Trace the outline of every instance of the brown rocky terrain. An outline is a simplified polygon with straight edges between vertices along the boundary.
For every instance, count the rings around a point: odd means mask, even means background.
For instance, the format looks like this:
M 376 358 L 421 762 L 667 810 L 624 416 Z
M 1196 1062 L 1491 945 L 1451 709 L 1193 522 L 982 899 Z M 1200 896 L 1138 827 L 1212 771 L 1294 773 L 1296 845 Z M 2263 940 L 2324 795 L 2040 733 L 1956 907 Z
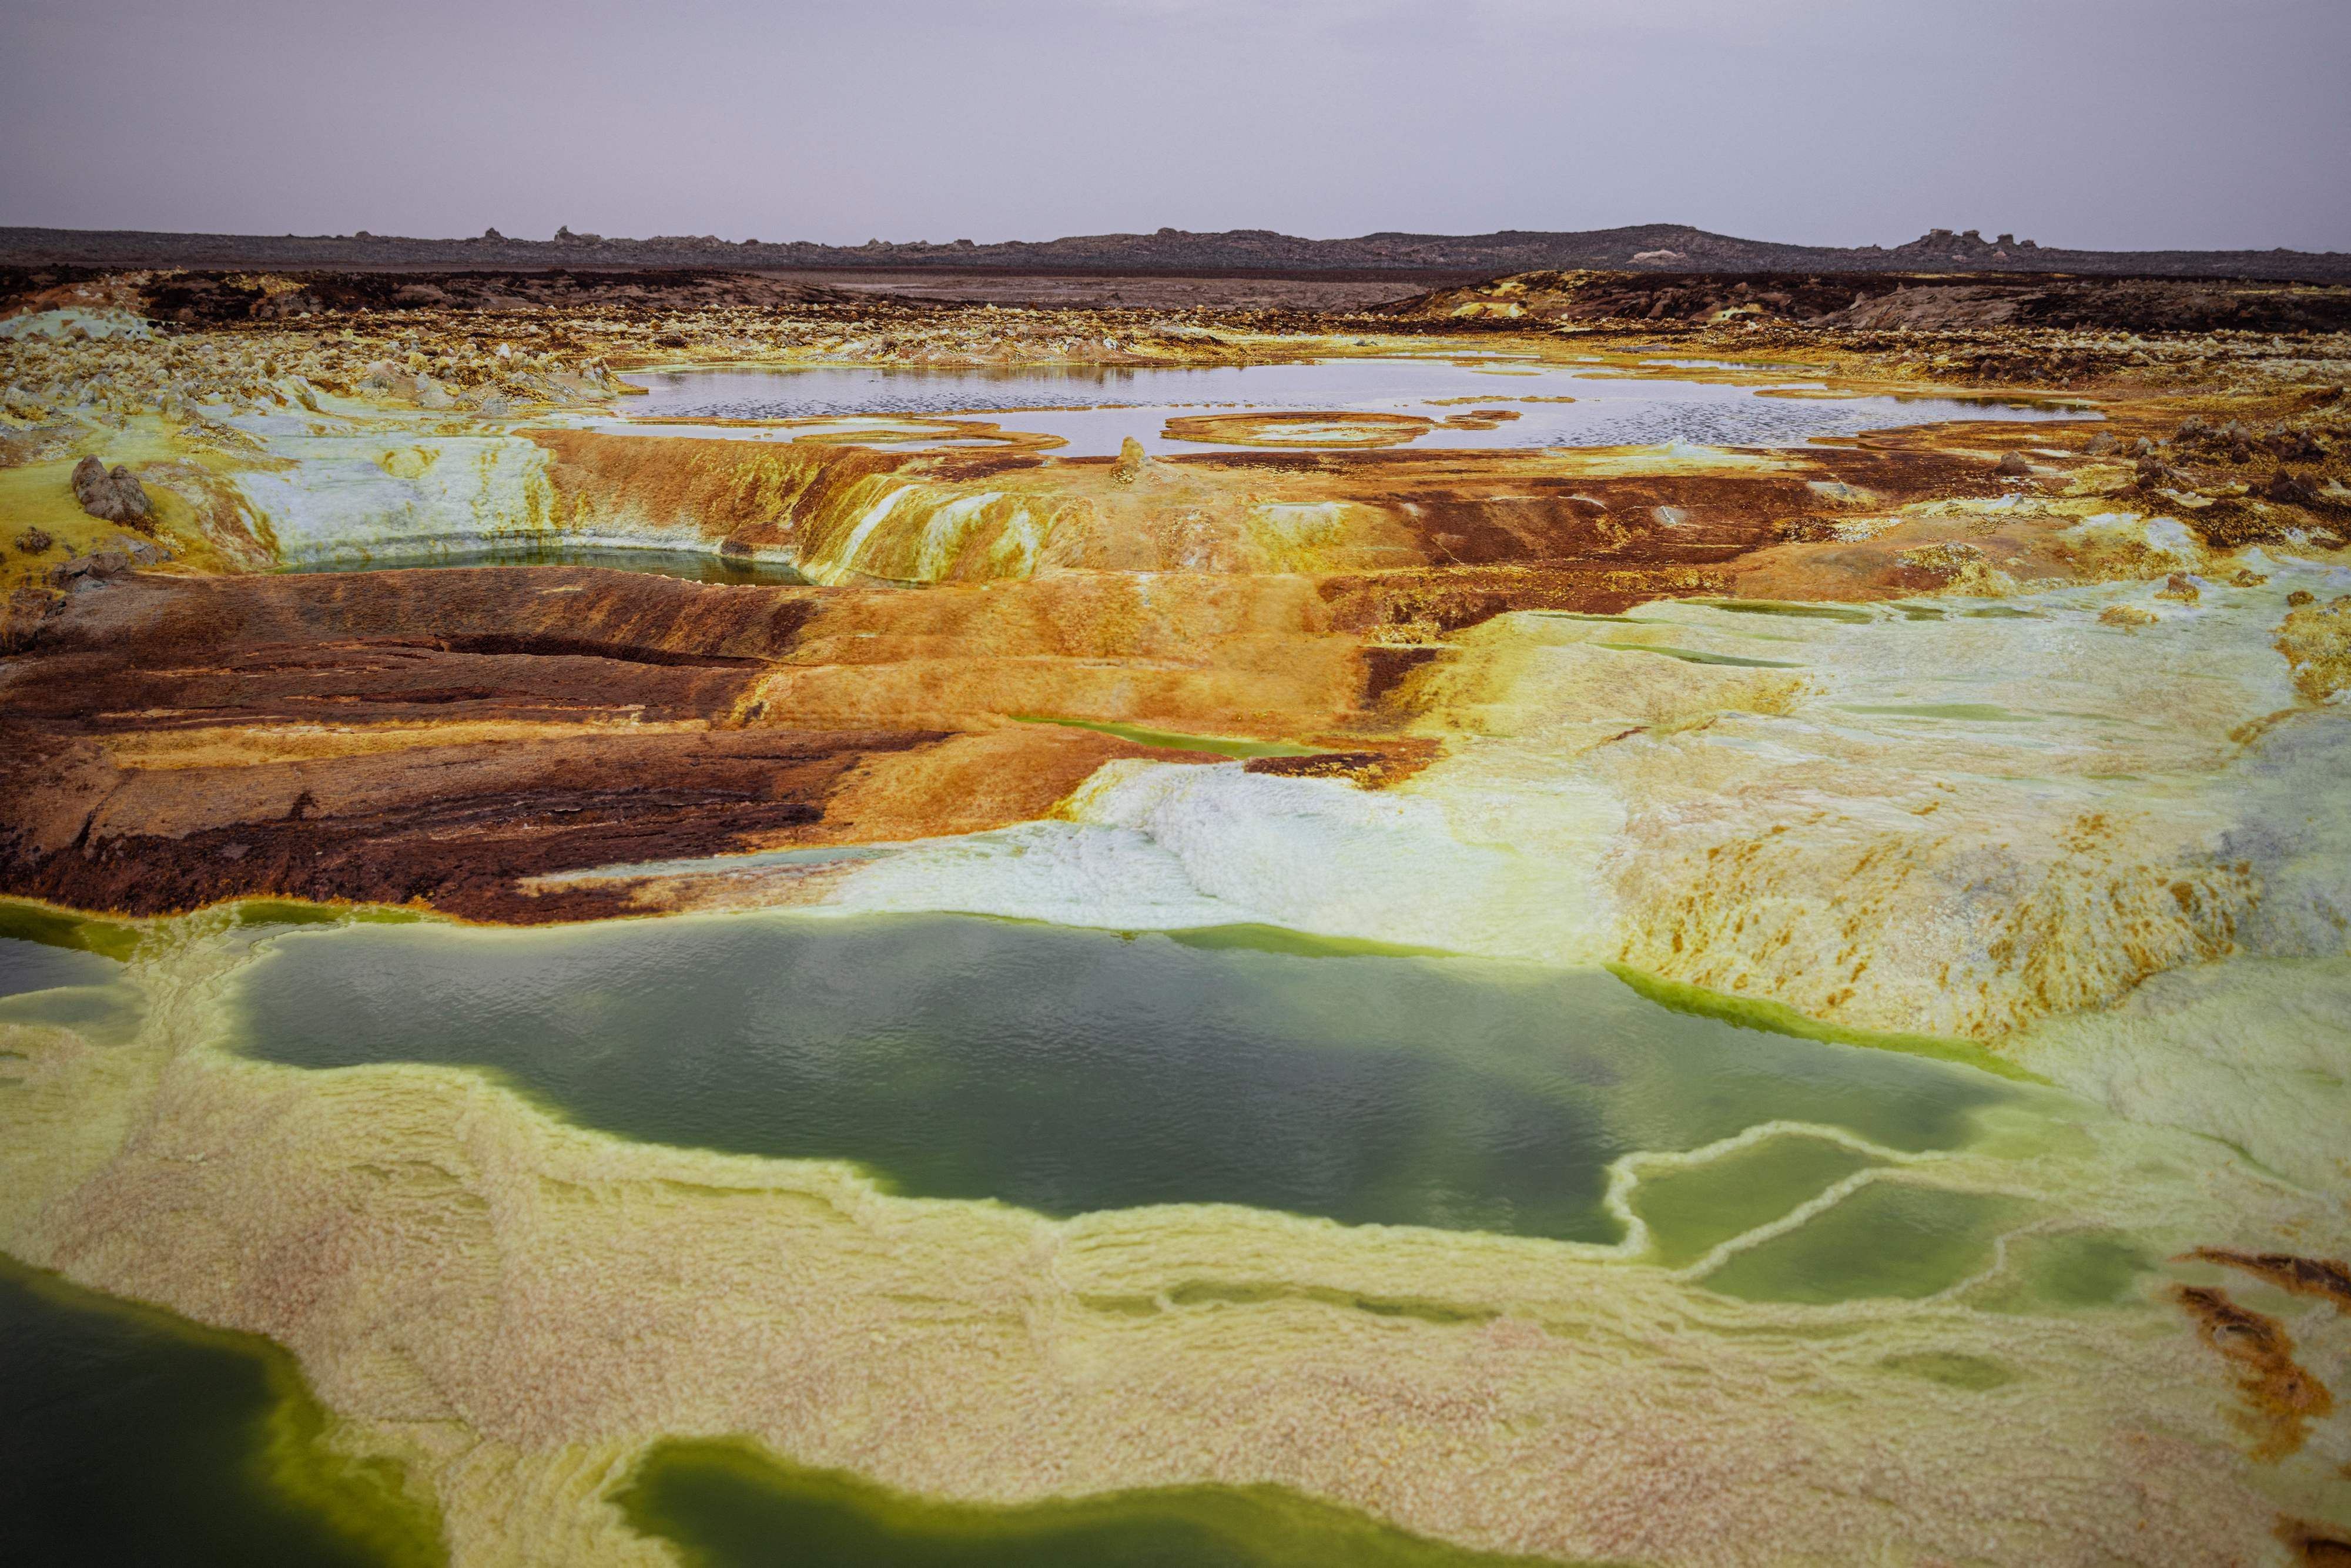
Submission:
M 1421 319 L 1523 319 L 1553 323 L 1649 322 L 1688 324 L 1751 320 L 1834 330 L 1945 330 L 2010 327 L 2143 333 L 2337 332 L 2351 329 L 2351 287 L 2259 283 L 2242 279 L 2089 278 L 2056 273 L 1982 276 L 1921 270 L 1916 273 L 1770 272 L 1746 277 L 1698 272 L 1534 272 L 1424 294 L 1375 308 L 1375 313 Z
M 2176 571 L 2148 547 L 2080 538 L 2082 518 L 2130 507 L 2173 510 L 2203 549 L 2341 542 L 2351 411 L 2323 369 L 2341 360 L 2341 290 L 2160 282 L 1539 275 L 1429 296 L 1394 316 L 992 308 L 872 298 L 742 273 L 75 274 L 56 268 L 11 276 L 15 312 L 85 310 L 152 324 L 161 341 L 67 336 L 0 344 L 11 384 L 0 465 L 8 658 L 0 666 L 0 891 L 147 914 L 249 893 L 429 904 L 479 917 L 528 922 L 594 914 L 637 896 L 624 882 L 552 892 L 534 879 L 618 862 L 935 836 L 1043 818 L 1106 758 L 1206 756 L 1023 719 L 1040 716 L 1286 743 L 1313 756 L 1265 766 L 1376 787 L 1405 778 L 1428 756 L 1458 641 L 1510 611 L 1610 614 L 1665 596 L 1855 601 Z M 611 404 L 619 367 L 680 361 L 968 365 L 1209 363 L 1405 347 L 1464 332 L 1520 353 L 1613 355 L 1626 372 L 1657 345 L 1801 361 L 1857 392 L 1984 382 L 2093 389 L 2101 423 L 1942 423 L 1773 451 L 1473 450 L 1247 450 L 1069 459 L 1014 440 L 983 452 L 582 429 L 565 411 Z M 289 463 L 217 418 L 224 405 L 321 419 L 330 399 L 411 423 L 420 443 L 490 440 L 540 476 L 513 500 L 562 528 L 830 569 L 829 587 L 722 586 L 569 566 L 281 577 L 268 523 L 234 486 Z M 149 514 L 95 512 L 67 470 L 152 497 Z M 381 455 L 392 476 L 430 472 L 434 447 Z M 1511 411 L 1465 407 L 1452 422 L 1488 429 Z M 967 517 L 951 549 L 930 519 Z

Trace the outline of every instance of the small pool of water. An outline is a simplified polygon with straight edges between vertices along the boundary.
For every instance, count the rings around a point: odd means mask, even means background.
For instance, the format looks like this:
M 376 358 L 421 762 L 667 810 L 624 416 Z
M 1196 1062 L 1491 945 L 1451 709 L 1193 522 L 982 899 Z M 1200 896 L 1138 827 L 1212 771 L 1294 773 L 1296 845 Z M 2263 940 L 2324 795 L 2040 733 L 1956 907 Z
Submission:
M 967 414 L 1066 441 L 1061 456 L 1113 455 L 1129 435 L 1157 454 L 1344 444 L 1328 433 L 1270 431 L 1239 442 L 1221 421 L 1204 440 L 1175 439 L 1167 422 L 1214 414 L 1343 411 L 1423 423 L 1396 426 L 1395 445 L 1410 450 L 1672 444 L 1776 446 L 1873 429 L 1959 420 L 2095 419 L 2095 413 L 1997 399 L 1772 396 L 1768 388 L 1662 377 L 1599 374 L 1587 368 L 1500 359 L 1376 358 L 1264 365 L 1143 369 L 943 370 L 865 366 L 666 371 L 629 376 L 648 393 L 627 402 L 627 414 L 667 419 L 825 421 L 873 416 L 916 418 Z M 852 427 L 822 424 L 777 430 L 632 423 L 623 418 L 609 429 L 771 439 L 847 433 Z
M 290 575 L 448 568 L 532 566 L 579 566 L 654 574 L 703 583 L 799 585 L 809 580 L 788 562 L 737 559 L 711 551 L 624 549 L 533 540 L 481 548 L 439 550 L 405 549 L 399 553 L 374 554 L 350 548 L 329 558 L 294 562 L 279 569 Z
M 231 1003 L 231 1041 L 252 1055 L 310 1069 L 413 1061 L 488 1068 L 571 1120 L 635 1139 L 754 1155 L 853 1160 L 895 1191 L 925 1197 L 995 1198 L 1058 1217 L 1161 1203 L 1228 1203 L 1334 1218 L 1614 1242 L 1624 1227 L 1604 1202 L 1610 1163 L 1633 1151 L 1688 1151 L 1773 1119 L 1842 1129 L 1901 1152 L 1958 1146 L 1972 1134 L 1974 1112 L 2019 1093 L 2012 1084 L 1945 1062 L 1770 1033 L 1661 1007 L 1607 974 L 1375 952 L 1249 927 L 1134 936 L 951 915 L 825 920 L 749 913 L 514 932 L 416 924 L 287 931 L 237 977 Z
M 95 953 L 0 934 L 0 999 L 54 988 L 109 985 L 120 973 L 120 963 Z
M 136 938 L 130 928 L 101 921 L 86 920 L 34 905 L 0 901 L 0 1024 L 73 1029 L 101 1043 L 120 1043 L 135 1032 L 145 1013 L 144 993 L 126 977 L 122 962 Z M 0 1049 L 0 1088 L 16 1082 L 12 1053 Z

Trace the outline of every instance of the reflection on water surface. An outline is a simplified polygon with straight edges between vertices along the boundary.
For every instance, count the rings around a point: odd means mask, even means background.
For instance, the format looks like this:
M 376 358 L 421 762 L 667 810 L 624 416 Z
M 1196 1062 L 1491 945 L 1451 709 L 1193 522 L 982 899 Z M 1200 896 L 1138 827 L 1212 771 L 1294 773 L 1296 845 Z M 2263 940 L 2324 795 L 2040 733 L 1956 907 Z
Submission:
M 290 575 L 412 569 L 525 566 L 580 566 L 648 573 L 703 583 L 799 585 L 808 580 L 787 562 L 733 558 L 710 551 L 601 548 L 548 539 L 521 539 L 492 548 L 434 549 L 427 540 L 423 550 L 407 548 L 375 555 L 357 546 L 346 546 L 334 556 L 298 562 L 280 569 Z
M 648 395 L 628 400 L 627 413 L 664 418 L 778 420 L 987 413 L 1008 429 L 1061 437 L 1060 456 L 1114 455 L 1127 436 L 1161 454 L 1215 450 L 1220 442 L 1173 440 L 1165 434 L 1166 420 L 1213 408 L 1264 412 L 1347 411 L 1406 414 L 1435 422 L 1464 419 L 1476 408 L 1507 411 L 1516 418 L 1459 428 L 1433 427 L 1409 442 L 1406 450 L 1668 444 L 1788 446 L 1819 436 L 1957 420 L 2043 420 L 2095 417 L 2080 410 L 1945 397 L 1783 397 L 1752 385 L 1595 373 L 1587 368 L 1519 361 L 1369 357 L 1267 365 L 1123 370 L 1084 367 L 993 370 L 830 365 L 794 369 L 713 369 L 647 372 L 630 376 Z M 750 435 L 810 434 L 671 426 L 676 434 Z M 1272 438 L 1252 445 L 1296 444 Z
M 1362 1223 L 1409 1224 L 1610 1242 L 1624 1228 L 1604 1204 L 1608 1164 L 1633 1151 L 1689 1150 L 1771 1119 L 1834 1126 L 1892 1150 L 1953 1147 L 1968 1136 L 1970 1111 L 2015 1092 L 1996 1080 L 1939 1062 L 1766 1033 L 1651 1004 L 1610 976 L 1460 959 L 1282 952 L 1275 945 L 1113 934 L 956 916 L 841 921 L 733 915 L 532 931 L 366 925 L 285 935 L 239 978 L 234 1010 L 241 1047 L 266 1059 L 318 1069 L 405 1060 L 490 1068 L 579 1122 L 637 1139 L 767 1155 L 846 1158 L 908 1196 L 999 1199 L 1057 1216 L 1176 1201 L 1234 1203 Z
M 121 964 L 135 940 L 131 928 L 99 920 L 88 920 L 27 904 L 0 901 L 0 1025 L 51 1026 L 75 1030 L 101 1043 L 119 1043 L 133 1034 L 144 1012 L 144 994 L 124 976 Z M 0 1053 L 0 1086 L 12 1081 L 5 1068 L 8 1053 Z
M 11 998 L 50 988 L 103 985 L 116 978 L 118 963 L 95 953 L 7 936 L 0 936 L 0 998 Z

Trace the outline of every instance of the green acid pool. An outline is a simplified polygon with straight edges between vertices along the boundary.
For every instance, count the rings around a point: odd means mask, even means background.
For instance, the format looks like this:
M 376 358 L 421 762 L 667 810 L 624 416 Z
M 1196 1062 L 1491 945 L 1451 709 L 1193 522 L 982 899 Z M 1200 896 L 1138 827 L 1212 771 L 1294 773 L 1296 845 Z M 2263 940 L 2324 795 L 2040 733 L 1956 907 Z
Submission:
M 1839 1128 L 1892 1151 L 1952 1148 L 1970 1137 L 1973 1112 L 2019 1091 L 1963 1066 L 1764 1031 L 1659 1006 L 1607 974 L 1186 934 L 1134 936 L 950 915 L 839 920 L 742 914 L 524 931 L 362 925 L 285 932 L 241 974 L 230 1005 L 230 1045 L 260 1058 L 314 1070 L 415 1061 L 489 1070 L 570 1120 L 636 1140 L 763 1155 L 847 1159 L 906 1196 L 998 1199 L 1055 1216 L 1167 1203 L 1227 1203 L 1326 1218 L 1610 1242 L 1625 1228 L 1604 1201 L 1610 1163 L 1633 1151 L 1687 1151 L 1773 1120 Z
M 0 1563 L 110 1568 L 399 1568 L 444 1562 L 436 1520 L 407 1492 L 396 1466 L 339 1457 L 320 1441 L 324 1419 L 287 1354 L 262 1339 L 205 1328 L 170 1313 L 96 1293 L 0 1258 Z
M 845 1474 L 789 1467 L 747 1442 L 706 1441 L 663 1443 L 650 1453 L 615 1499 L 635 1529 L 668 1542 L 692 1568 L 1485 1568 L 1535 1567 L 1542 1560 L 1469 1551 L 1411 1535 L 1359 1513 L 1271 1487 L 1186 1486 L 1003 1508 L 952 1503 L 906 1496 Z

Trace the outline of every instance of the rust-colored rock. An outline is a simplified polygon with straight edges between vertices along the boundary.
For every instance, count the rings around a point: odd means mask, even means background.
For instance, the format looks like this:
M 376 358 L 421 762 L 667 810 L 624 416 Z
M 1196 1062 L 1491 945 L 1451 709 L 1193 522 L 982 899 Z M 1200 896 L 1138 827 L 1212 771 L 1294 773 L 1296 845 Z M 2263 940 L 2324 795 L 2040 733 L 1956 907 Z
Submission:
M 2281 1521 L 2275 1533 L 2304 1568 L 2351 1568 L 2351 1534 L 2339 1528 L 2288 1517 Z
M 2172 1298 L 2194 1321 L 2200 1340 L 2230 1364 L 2244 1403 L 2238 1422 L 2253 1440 L 2253 1457 L 2273 1461 L 2297 1451 L 2306 1440 L 2309 1423 L 2327 1416 L 2335 1407 L 2332 1395 L 2323 1383 L 2294 1361 L 2294 1343 L 2276 1320 L 2240 1306 L 2220 1289 L 2183 1286 L 2175 1288 Z
M 2331 1301 L 2341 1313 L 2351 1316 L 2351 1268 L 2339 1260 L 2312 1259 L 2286 1253 L 2248 1253 L 2232 1249 L 2208 1247 L 2196 1249 L 2189 1255 L 2198 1260 L 2242 1270 L 2292 1293 Z

